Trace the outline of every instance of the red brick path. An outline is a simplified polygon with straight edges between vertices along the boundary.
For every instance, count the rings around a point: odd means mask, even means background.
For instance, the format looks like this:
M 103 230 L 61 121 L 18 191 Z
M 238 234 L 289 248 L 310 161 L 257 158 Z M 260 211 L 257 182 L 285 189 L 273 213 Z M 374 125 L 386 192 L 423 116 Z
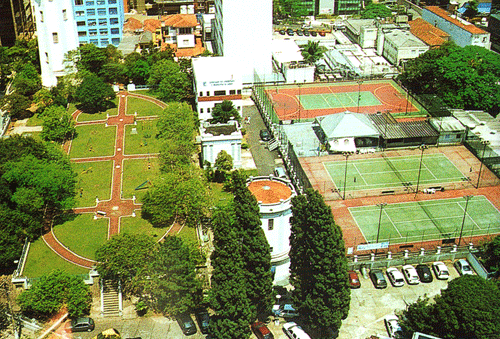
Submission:
M 117 126 L 114 155 L 109 156 L 73 159 L 71 160 L 75 162 L 88 162 L 109 160 L 113 160 L 113 167 L 111 197 L 109 200 L 100 200 L 92 207 L 75 208 L 74 213 L 92 213 L 100 218 L 105 218 L 109 220 L 108 233 L 108 239 L 120 232 L 120 218 L 126 216 L 130 216 L 137 210 L 141 208 L 141 204 L 137 203 L 132 199 L 123 199 L 121 195 L 122 191 L 122 171 L 124 160 L 129 159 L 146 159 L 152 155 L 128 155 L 124 154 L 125 125 L 133 124 L 135 120 L 148 120 L 152 117 L 138 117 L 126 114 L 126 104 L 128 96 L 135 97 L 152 102 L 163 108 L 166 107 L 165 103 L 150 97 L 124 92 L 118 93 L 119 99 L 118 115 L 108 117 L 105 121 L 109 126 L 113 125 Z M 96 261 L 81 257 L 70 250 L 58 241 L 51 230 L 43 236 L 45 243 L 56 253 L 64 259 L 75 264 L 86 268 L 90 268 L 96 264 Z M 100 124 L 104 120 L 98 121 L 76 122 L 76 125 Z M 64 150 L 69 154 L 71 143 L 64 144 Z M 75 121 L 82 112 L 78 110 L 72 114 Z M 171 233 L 177 233 L 180 227 L 173 227 L 168 231 Z

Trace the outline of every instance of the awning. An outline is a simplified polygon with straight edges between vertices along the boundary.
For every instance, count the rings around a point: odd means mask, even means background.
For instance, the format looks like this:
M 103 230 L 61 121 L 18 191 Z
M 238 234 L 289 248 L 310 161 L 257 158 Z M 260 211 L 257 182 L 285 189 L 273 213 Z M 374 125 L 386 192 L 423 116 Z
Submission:
M 330 147 L 330 151 L 335 152 L 350 152 L 355 153 L 356 151 L 356 147 L 354 138 L 338 138 L 340 139 L 336 139 L 329 142 Z

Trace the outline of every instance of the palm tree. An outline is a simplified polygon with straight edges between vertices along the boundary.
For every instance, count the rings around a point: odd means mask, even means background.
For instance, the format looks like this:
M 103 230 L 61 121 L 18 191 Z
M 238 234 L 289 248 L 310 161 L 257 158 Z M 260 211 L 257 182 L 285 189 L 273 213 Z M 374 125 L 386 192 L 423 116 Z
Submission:
M 323 46 L 319 46 L 319 41 L 308 41 L 307 45 L 301 48 L 301 53 L 304 58 L 305 61 L 311 64 L 313 64 L 320 59 L 321 59 L 324 53 L 327 49 Z

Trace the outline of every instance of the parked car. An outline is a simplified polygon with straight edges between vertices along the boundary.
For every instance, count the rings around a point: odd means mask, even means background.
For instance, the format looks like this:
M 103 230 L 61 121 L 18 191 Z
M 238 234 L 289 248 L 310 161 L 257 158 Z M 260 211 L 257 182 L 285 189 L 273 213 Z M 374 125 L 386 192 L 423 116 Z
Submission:
M 182 331 L 185 335 L 192 335 L 196 333 L 197 329 L 195 324 L 193 320 L 189 314 L 185 313 L 178 316 L 177 317 L 177 321 Z
M 384 318 L 384 323 L 390 338 L 398 338 L 402 331 L 398 321 L 398 317 L 394 315 L 389 315 Z
M 406 279 L 408 284 L 411 285 L 419 284 L 421 282 L 420 281 L 417 270 L 411 265 L 404 265 L 402 268 L 403 273 Z
M 283 325 L 283 332 L 291 339 L 310 339 L 310 336 L 298 325 L 294 322 L 288 322 Z
M 316 37 L 317 36 L 317 32 L 315 31 L 311 31 L 310 33 L 312 37 Z
M 404 286 L 404 279 L 403 275 L 398 269 L 394 267 L 391 267 L 386 270 L 386 273 L 391 283 L 394 287 L 399 287 Z
M 437 279 L 443 280 L 447 280 L 449 277 L 449 271 L 446 265 L 442 262 L 435 262 L 431 265 L 433 269 Z
M 348 276 L 350 288 L 360 288 L 361 285 L 360 282 L 358 274 L 354 271 L 348 271 Z
M 280 166 L 276 167 L 275 166 L 274 173 L 273 171 L 275 177 L 282 178 L 287 178 L 286 172 L 284 168 Z
M 460 275 L 473 275 L 473 272 L 471 267 L 467 261 L 466 259 L 459 259 L 459 260 L 455 262 L 455 266 Z
M 210 317 L 207 310 L 204 308 L 200 308 L 195 311 L 195 317 L 198 324 L 200 330 L 202 334 L 207 334 L 208 332 Z
M 425 264 L 420 264 L 416 266 L 416 270 L 421 282 L 426 283 L 432 282 L 433 281 L 433 277 L 430 268 Z
M 297 29 L 296 32 L 297 36 L 303 36 L 303 31 L 299 29 Z
M 80 318 L 72 319 L 68 324 L 66 328 L 72 332 L 83 332 L 87 331 L 89 332 L 93 331 L 95 327 L 95 323 L 93 319 L 88 317 L 84 317 Z
M 323 31 L 319 31 L 318 34 L 322 37 L 326 36 L 326 33 Z
M 369 274 L 375 288 L 379 288 L 382 289 L 387 287 L 387 282 L 381 270 L 377 269 L 373 269 L 372 271 L 371 269 Z
M 299 316 L 299 314 L 295 309 L 292 304 L 284 304 L 282 305 L 275 305 L 272 310 L 273 314 L 280 317 L 287 318 L 294 318 Z
M 303 35 L 308 37 L 309 35 L 310 37 L 310 32 L 307 30 L 303 30 Z
M 266 129 L 262 129 L 264 130 L 260 130 L 259 134 L 262 141 L 267 141 L 271 140 L 271 136 L 268 130 Z
M 286 33 L 290 36 L 294 36 L 294 32 L 293 29 L 289 28 L 290 29 L 287 29 Z
M 258 339 L 274 339 L 274 335 L 273 334 L 266 325 L 262 322 L 254 322 L 251 326 L 252 331 Z
M 285 35 L 286 33 L 284 29 L 280 29 L 282 30 L 279 30 L 279 34 L 281 35 Z

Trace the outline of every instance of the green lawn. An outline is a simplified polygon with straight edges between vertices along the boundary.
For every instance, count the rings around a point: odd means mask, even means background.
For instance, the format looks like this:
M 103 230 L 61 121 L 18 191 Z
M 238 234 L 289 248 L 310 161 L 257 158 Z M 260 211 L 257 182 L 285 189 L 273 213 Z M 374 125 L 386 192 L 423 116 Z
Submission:
M 185 241 L 189 243 L 193 243 L 196 244 L 198 243 L 198 239 L 197 237 L 195 228 L 186 226 L 184 226 L 178 235 L 180 237 Z
M 152 158 L 148 159 L 133 159 L 125 160 L 123 165 L 122 180 L 122 197 L 128 199 L 135 195 L 139 202 L 142 202 L 142 199 L 150 186 L 154 184 L 157 180 L 157 176 L 159 175 L 159 163 L 157 158 Z M 142 188 L 135 190 L 139 185 L 143 184 L 146 180 L 150 180 Z
M 163 110 L 162 108 L 155 104 L 151 102 L 139 98 L 129 97 L 127 99 L 127 114 L 131 115 L 137 112 L 137 116 L 141 117 L 150 116 L 158 116 Z
M 137 121 L 137 125 L 127 125 L 125 129 L 125 138 L 124 142 L 125 154 L 154 154 L 159 152 L 160 146 L 160 141 L 156 137 L 157 131 L 156 120 L 149 120 L 147 121 Z M 137 132 L 137 134 L 132 134 L 133 130 Z
M 100 218 L 94 221 L 92 213 L 84 213 L 86 214 L 72 215 L 63 222 L 63 220 L 57 221 L 62 223 L 53 227 L 53 232 L 60 242 L 72 251 L 81 256 L 91 259 L 95 259 L 95 253 L 97 249 L 107 241 L 108 229 L 108 219 Z
M 62 270 L 70 274 L 81 274 L 88 273 L 89 270 L 70 263 L 60 257 L 49 248 L 45 243 L 41 237 L 36 242 L 31 243 L 23 275 L 30 278 L 37 277 L 47 274 L 56 269 Z
M 33 137 L 34 139 L 38 141 L 42 141 L 41 132 L 24 132 L 22 135 L 22 136 L 27 137 Z
M 72 141 L 70 153 L 70 158 L 81 158 L 103 156 L 110 156 L 114 154 L 114 149 L 116 130 L 116 126 L 109 126 L 107 127 L 103 124 L 97 124 L 95 125 L 84 125 L 76 127 L 77 137 Z
M 99 112 L 90 114 L 84 112 L 79 115 L 77 121 L 80 122 L 99 120 L 105 120 L 108 114 L 110 116 L 114 116 L 118 115 L 118 105 L 119 99 L 117 96 L 112 102 L 112 103 L 114 107 L 110 108 L 103 112 Z
M 145 234 L 151 236 L 156 240 L 160 239 L 168 229 L 170 227 L 158 228 L 154 227 L 147 221 L 141 218 L 141 214 L 140 210 L 135 210 L 136 217 L 122 217 L 120 224 L 120 233 L 137 234 Z
M 112 161 L 98 161 L 100 162 L 76 163 L 72 163 L 73 170 L 78 174 L 76 187 L 77 193 L 75 198 L 77 207 L 87 207 L 95 205 L 95 197 L 97 196 L 101 200 L 106 200 L 110 199 L 111 191 L 112 165 Z M 82 196 L 80 198 L 80 192 L 82 192 Z

